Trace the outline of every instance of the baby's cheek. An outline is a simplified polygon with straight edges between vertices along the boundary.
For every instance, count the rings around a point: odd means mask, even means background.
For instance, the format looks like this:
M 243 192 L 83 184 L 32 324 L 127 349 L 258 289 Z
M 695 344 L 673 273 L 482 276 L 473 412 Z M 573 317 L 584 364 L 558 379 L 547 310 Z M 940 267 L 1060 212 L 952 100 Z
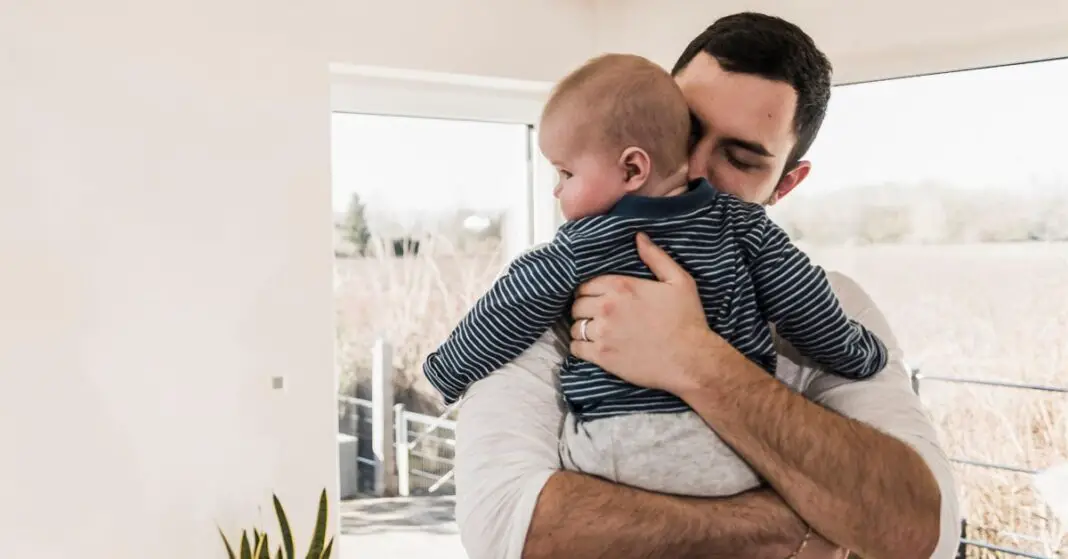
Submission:
M 592 215 L 606 214 L 615 206 L 623 195 L 622 190 L 609 187 L 603 184 L 600 188 L 592 189 L 586 202 Z
M 571 220 L 603 213 L 607 210 L 602 207 L 603 203 L 596 189 L 579 187 L 573 189 L 564 196 L 561 200 L 565 216 Z
M 568 192 L 566 190 L 560 198 L 561 210 L 567 220 L 575 220 L 589 215 L 589 209 L 587 201 L 588 196 L 583 195 L 583 193 L 576 188 L 575 190 Z

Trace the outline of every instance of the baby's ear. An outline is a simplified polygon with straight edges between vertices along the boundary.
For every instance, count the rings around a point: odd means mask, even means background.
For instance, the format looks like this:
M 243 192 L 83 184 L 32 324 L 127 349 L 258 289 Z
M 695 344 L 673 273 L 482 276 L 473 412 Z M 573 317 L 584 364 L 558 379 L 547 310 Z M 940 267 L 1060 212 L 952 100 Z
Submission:
M 646 151 L 640 148 L 631 146 L 625 149 L 620 158 L 619 163 L 622 170 L 627 192 L 633 192 L 644 186 L 650 177 L 651 171 L 651 161 L 649 156 Z

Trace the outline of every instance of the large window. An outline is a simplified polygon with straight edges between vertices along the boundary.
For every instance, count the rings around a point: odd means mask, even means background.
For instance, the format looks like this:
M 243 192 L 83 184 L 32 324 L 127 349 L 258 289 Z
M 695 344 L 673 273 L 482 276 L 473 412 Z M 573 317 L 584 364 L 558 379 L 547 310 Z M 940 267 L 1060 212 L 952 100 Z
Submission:
M 535 126 L 550 84 L 518 80 L 332 64 L 331 98 L 336 320 L 336 364 L 339 380 L 339 449 L 342 499 L 368 494 L 439 495 L 453 493 L 454 408 L 444 409 L 440 397 L 424 378 L 420 369 L 428 353 L 441 343 L 512 258 L 532 244 L 552 238 L 558 212 L 551 194 L 555 172 L 537 151 Z M 393 396 L 372 401 L 374 370 L 391 379 Z M 393 554 L 419 554 L 424 542 L 394 549 Z M 442 536 L 441 551 L 460 548 L 458 538 Z M 377 522 L 372 534 L 395 529 Z M 371 536 L 357 529 L 352 535 Z
M 342 393 L 367 398 L 373 344 L 381 337 L 393 348 L 393 365 L 398 369 L 397 400 L 415 411 L 436 412 L 437 399 L 421 374 L 421 364 L 428 352 L 443 340 L 477 298 L 486 290 L 510 256 L 530 244 L 529 200 L 531 195 L 530 129 L 527 125 L 440 119 L 333 113 L 333 201 L 335 213 L 336 288 Z
M 839 87 L 833 93 L 829 116 L 809 158 L 815 163 L 810 179 L 771 211 L 818 263 L 851 276 L 866 289 L 890 320 L 911 365 L 930 377 L 990 380 L 1059 387 L 1068 386 L 1068 168 L 1064 164 L 1068 141 L 1068 59 Z M 954 458 L 970 537 L 1041 555 L 1066 550 L 1068 518 L 1059 518 L 1046 505 L 1030 473 L 1068 462 L 1068 395 L 920 378 L 920 393 L 935 419 L 950 456 Z M 984 465 L 1012 466 L 1024 471 L 992 468 Z

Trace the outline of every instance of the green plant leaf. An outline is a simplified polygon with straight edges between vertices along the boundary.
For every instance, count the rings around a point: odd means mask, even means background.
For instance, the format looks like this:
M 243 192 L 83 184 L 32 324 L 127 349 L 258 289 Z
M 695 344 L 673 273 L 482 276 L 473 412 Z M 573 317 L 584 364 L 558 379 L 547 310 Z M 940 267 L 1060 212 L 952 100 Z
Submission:
M 263 548 L 264 544 L 264 536 L 254 529 L 254 540 L 255 544 L 252 550 L 251 555 L 252 559 L 258 559 Z
M 312 539 L 306 559 L 320 559 L 324 549 L 324 541 L 326 537 L 327 519 L 328 505 L 325 487 L 320 494 L 319 504 L 317 518 Z
M 251 551 L 248 537 L 247 536 L 247 531 L 243 531 L 242 536 L 240 550 L 240 559 L 252 559 Z
M 277 552 L 276 557 L 275 559 L 284 559 L 283 554 L 283 549 L 280 547 Z
M 265 532 L 261 536 L 261 540 L 256 553 L 253 555 L 254 559 L 270 559 L 270 546 L 268 536 Z
M 278 497 L 274 494 L 273 499 L 274 506 L 278 519 L 283 543 L 282 543 L 285 553 L 284 559 L 295 559 L 294 545 L 291 530 L 286 515 Z
M 330 559 L 332 552 L 332 547 L 334 542 L 334 538 L 331 538 L 319 559 Z
M 223 540 L 228 554 L 229 559 L 237 559 L 232 548 L 225 535 L 219 527 L 219 533 Z

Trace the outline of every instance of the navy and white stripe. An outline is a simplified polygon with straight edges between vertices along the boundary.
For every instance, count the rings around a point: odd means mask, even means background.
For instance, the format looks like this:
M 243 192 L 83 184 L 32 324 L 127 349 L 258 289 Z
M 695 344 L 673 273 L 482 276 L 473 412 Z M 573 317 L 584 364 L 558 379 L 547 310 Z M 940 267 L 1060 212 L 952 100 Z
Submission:
M 814 265 L 767 216 L 762 207 L 714 190 L 706 181 L 698 181 L 684 195 L 666 198 L 626 197 L 608 214 L 565 223 L 551 243 L 521 256 L 474 306 L 444 343 L 427 358 L 423 372 L 448 403 L 455 402 L 471 384 L 516 358 L 536 341 L 543 332 L 567 314 L 576 286 L 596 276 L 610 273 L 653 279 L 653 275 L 638 257 L 634 236 L 644 231 L 694 277 L 710 327 L 741 352 L 770 373 L 775 372 L 776 356 L 769 322 L 774 324 L 779 335 L 830 372 L 853 379 L 869 377 L 887 365 L 886 347 L 875 335 L 845 315 L 822 269 Z M 671 394 L 632 385 L 592 364 L 569 355 L 561 369 L 562 392 L 572 411 L 585 420 L 630 413 L 670 413 L 687 411 L 689 406 Z

